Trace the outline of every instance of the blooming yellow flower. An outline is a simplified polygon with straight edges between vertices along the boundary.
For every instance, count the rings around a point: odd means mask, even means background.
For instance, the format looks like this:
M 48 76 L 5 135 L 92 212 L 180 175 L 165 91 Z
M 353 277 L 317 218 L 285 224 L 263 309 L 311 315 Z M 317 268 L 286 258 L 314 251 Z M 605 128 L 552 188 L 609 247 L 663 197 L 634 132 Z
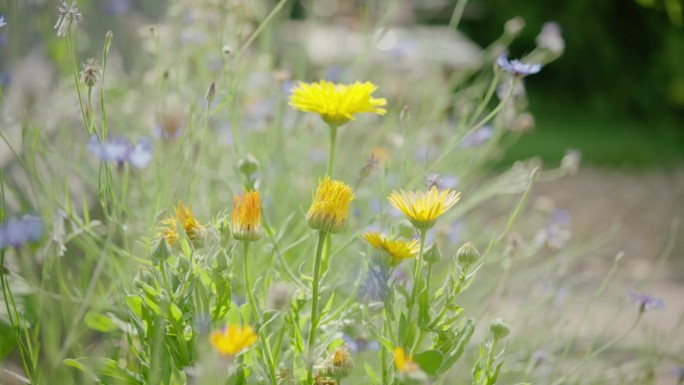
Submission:
M 260 239 L 263 234 L 263 230 L 261 222 L 261 208 L 260 195 L 258 191 L 250 191 L 233 197 L 233 209 L 231 219 L 231 231 L 235 239 L 240 240 L 254 241 Z
M 335 84 L 328 81 L 322 80 L 311 84 L 301 82 L 293 89 L 289 104 L 294 108 L 306 112 L 318 113 L 327 124 L 334 126 L 340 126 L 354 119 L 354 115 L 360 113 L 375 113 L 383 116 L 387 111 L 383 108 L 386 104 L 386 98 L 375 99 L 371 95 L 378 87 L 370 82 L 356 82 L 352 84 Z
M 434 185 L 428 192 L 407 192 L 403 190 L 398 191 L 393 191 L 388 198 L 389 202 L 406 216 L 417 229 L 421 230 L 425 230 L 434 226 L 436 219 L 458 202 L 461 194 L 447 189 L 439 191 Z
M 391 264 L 395 266 L 402 262 L 405 259 L 414 258 L 419 250 L 419 245 L 417 240 L 406 241 L 397 239 L 395 240 L 390 240 L 384 235 L 377 232 L 366 232 L 361 236 L 374 248 L 384 250 L 389 256 L 391 260 Z
M 410 355 L 407 356 L 403 348 L 399 347 L 395 347 L 393 353 L 395 366 L 399 372 L 411 372 L 415 371 L 419 368 L 413 361 L 413 357 Z
M 220 330 L 213 331 L 209 336 L 209 340 L 213 347 L 221 354 L 225 356 L 233 356 L 238 354 L 255 343 L 258 338 L 254 331 L 250 326 L 240 327 L 236 325 L 231 325 Z
M 169 244 L 174 244 L 179 240 L 180 236 L 178 233 L 178 225 L 180 224 L 188 238 L 192 241 L 198 239 L 204 227 L 198 221 L 193 215 L 191 209 L 183 206 L 182 202 L 179 202 L 177 207 L 175 209 L 175 216 L 164 220 L 160 223 L 165 227 L 160 231 L 158 235 L 165 238 Z
M 306 217 L 309 226 L 314 229 L 331 233 L 337 233 L 342 230 L 347 220 L 350 203 L 355 197 L 350 187 L 342 182 L 336 180 L 332 180 L 328 175 L 322 180 L 320 180 L 316 194 Z

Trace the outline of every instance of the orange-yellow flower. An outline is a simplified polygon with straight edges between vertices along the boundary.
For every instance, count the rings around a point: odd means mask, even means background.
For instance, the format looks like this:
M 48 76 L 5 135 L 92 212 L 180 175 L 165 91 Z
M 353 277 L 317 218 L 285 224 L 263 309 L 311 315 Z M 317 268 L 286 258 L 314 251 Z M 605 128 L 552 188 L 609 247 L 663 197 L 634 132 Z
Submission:
M 405 259 L 416 257 L 416 254 L 419 250 L 419 246 L 418 241 L 414 240 L 408 241 L 398 239 L 394 240 L 391 240 L 381 233 L 375 232 L 365 232 L 362 236 L 373 248 L 382 250 L 388 254 L 391 261 L 391 265 L 395 266 L 402 262 Z
M 158 236 L 165 237 L 169 244 L 174 244 L 179 240 L 180 236 L 178 232 L 178 227 L 180 226 L 191 241 L 198 239 L 204 227 L 198 221 L 193 215 L 191 209 L 183 206 L 182 202 L 179 202 L 177 207 L 175 209 L 175 216 L 164 220 L 160 223 L 165 227 L 159 232 Z
M 414 363 L 412 355 L 406 355 L 404 349 L 400 347 L 395 347 L 393 353 L 395 366 L 399 372 L 412 372 L 418 370 L 418 366 Z
M 258 191 L 250 191 L 233 197 L 233 209 L 231 219 L 231 232 L 236 240 L 254 241 L 261 238 L 263 234 L 263 230 L 261 222 L 261 208 L 260 195 Z
M 356 82 L 352 84 L 335 84 L 328 81 L 323 80 L 309 84 L 301 82 L 293 89 L 289 104 L 295 109 L 319 114 L 325 122 L 332 126 L 340 126 L 354 119 L 354 115 L 360 113 L 374 113 L 383 116 L 387 111 L 383 108 L 386 104 L 386 99 L 382 98 L 376 99 L 372 97 L 372 93 L 377 89 L 376 85 L 370 82 Z
M 256 342 L 258 338 L 253 329 L 249 326 L 240 327 L 236 325 L 231 325 L 220 330 L 213 331 L 209 336 L 209 340 L 213 347 L 221 354 L 225 356 L 233 356 L 238 354 L 252 345 Z
M 426 230 L 433 227 L 438 217 L 444 213 L 459 201 L 461 194 L 447 189 L 439 190 L 434 185 L 428 192 L 420 192 L 393 191 L 388 198 L 389 202 L 406 216 L 417 229 L 422 230 Z
M 342 230 L 347 220 L 350 203 L 355 197 L 350 187 L 342 182 L 336 180 L 332 180 L 328 175 L 323 180 L 319 181 L 318 189 L 306 217 L 308 224 L 313 229 L 331 233 L 337 233 Z

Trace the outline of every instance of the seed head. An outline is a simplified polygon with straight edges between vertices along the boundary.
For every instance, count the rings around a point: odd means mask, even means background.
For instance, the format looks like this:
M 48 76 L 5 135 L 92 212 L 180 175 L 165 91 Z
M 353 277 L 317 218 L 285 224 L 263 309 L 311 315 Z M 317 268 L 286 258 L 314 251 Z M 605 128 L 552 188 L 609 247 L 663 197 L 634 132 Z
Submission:
M 79 23 L 83 21 L 83 17 L 79 7 L 75 0 L 70 5 L 65 1 L 63 0 L 58 8 L 59 16 L 58 20 L 54 27 L 57 31 L 56 33 L 58 37 L 63 37 Z
M 82 64 L 82 70 L 80 74 L 81 80 L 87 87 L 92 88 L 97 82 L 100 78 L 101 74 L 101 69 L 97 61 L 93 58 L 89 58 L 86 62 Z

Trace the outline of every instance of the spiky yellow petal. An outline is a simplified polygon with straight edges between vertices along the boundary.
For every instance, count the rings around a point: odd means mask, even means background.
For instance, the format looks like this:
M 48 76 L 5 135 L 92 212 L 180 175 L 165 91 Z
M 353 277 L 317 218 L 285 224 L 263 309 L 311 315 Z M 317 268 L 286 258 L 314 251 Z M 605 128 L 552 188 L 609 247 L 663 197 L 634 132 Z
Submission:
M 158 236 L 166 238 L 169 244 L 174 244 L 179 240 L 180 236 L 178 233 L 178 224 L 180 226 L 191 241 L 198 239 L 204 226 L 200 224 L 198 220 L 194 217 L 190 208 L 184 206 L 180 201 L 175 209 L 175 216 L 164 220 L 161 222 L 163 229 L 159 232 Z
M 438 217 L 444 213 L 459 201 L 461 194 L 447 189 L 439 190 L 434 185 L 428 192 L 414 191 L 407 192 L 403 190 L 398 191 L 393 191 L 388 198 L 389 202 L 406 216 L 417 229 L 421 230 L 425 230 L 433 227 Z
M 407 241 L 399 239 L 391 240 L 384 235 L 376 232 L 365 232 L 362 236 L 373 248 L 383 250 L 390 258 L 391 265 L 395 266 L 402 262 L 405 259 L 414 258 L 419 250 L 419 243 L 415 240 Z
M 260 193 L 257 191 L 250 191 L 233 197 L 233 209 L 231 217 L 231 231 L 235 239 L 240 240 L 254 241 L 260 239 L 263 234 L 263 230 L 261 220 L 261 210 Z
M 354 115 L 360 113 L 374 113 L 383 116 L 387 111 L 383 108 L 386 104 L 386 99 L 382 98 L 376 99 L 372 97 L 372 93 L 377 89 L 376 85 L 370 82 L 356 82 L 352 84 L 337 84 L 324 80 L 308 84 L 301 82 L 293 89 L 289 104 L 295 109 L 319 114 L 326 123 L 335 126 L 340 126 L 354 119 Z
M 319 181 L 318 188 L 306 218 L 309 225 L 313 229 L 331 233 L 337 233 L 342 230 L 348 217 L 349 206 L 355 195 L 349 186 L 339 181 L 333 180 L 327 175 L 323 180 Z

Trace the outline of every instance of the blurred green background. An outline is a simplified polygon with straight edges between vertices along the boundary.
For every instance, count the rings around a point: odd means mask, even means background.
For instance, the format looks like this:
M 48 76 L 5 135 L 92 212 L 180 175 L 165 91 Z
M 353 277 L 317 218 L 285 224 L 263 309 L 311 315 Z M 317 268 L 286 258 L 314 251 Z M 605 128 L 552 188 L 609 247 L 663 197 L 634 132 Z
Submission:
M 560 25 L 565 41 L 565 52 L 561 58 L 544 68 L 540 74 L 525 79 L 531 108 L 536 120 L 536 130 L 521 136 L 503 156 L 502 164 L 539 155 L 548 164 L 557 163 L 568 148 L 580 150 L 586 163 L 601 165 L 641 167 L 674 167 L 684 160 L 684 31 L 682 27 L 682 0 L 584 0 L 568 1 L 528 0 L 480 0 L 467 2 L 459 29 L 480 46 L 486 46 L 500 36 L 505 21 L 517 16 L 524 18 L 525 27 L 511 47 L 511 57 L 519 57 L 534 49 L 535 39 L 545 22 L 554 21 Z M 52 32 L 58 1 L 32 1 L 2 0 L 0 10 L 9 24 L 0 31 L 0 81 L 5 85 L 11 82 L 10 68 L 13 60 L 30 52 L 38 44 L 49 52 L 51 44 L 41 39 L 57 39 Z M 138 38 L 141 26 L 153 23 L 165 14 L 167 3 L 161 0 L 83 0 L 78 3 L 89 18 L 99 14 L 101 22 L 88 22 L 87 27 L 94 36 L 102 36 L 107 29 L 113 29 L 117 37 L 114 44 L 127 44 Z M 371 2 L 375 8 L 398 7 L 411 14 L 409 21 L 416 24 L 448 24 L 457 0 L 403 0 Z M 295 0 L 288 6 L 289 17 L 297 18 L 305 15 L 313 2 L 308 0 Z M 125 51 L 126 63 L 133 63 L 141 48 L 131 43 Z M 369 7 L 369 2 L 342 1 L 359 3 L 356 8 Z M 67 63 L 63 58 L 56 58 L 57 52 L 51 52 L 56 62 Z M 323 6 L 332 5 L 337 0 L 325 0 Z M 265 8 L 276 2 L 263 0 Z M 92 46 L 94 55 L 100 47 Z

